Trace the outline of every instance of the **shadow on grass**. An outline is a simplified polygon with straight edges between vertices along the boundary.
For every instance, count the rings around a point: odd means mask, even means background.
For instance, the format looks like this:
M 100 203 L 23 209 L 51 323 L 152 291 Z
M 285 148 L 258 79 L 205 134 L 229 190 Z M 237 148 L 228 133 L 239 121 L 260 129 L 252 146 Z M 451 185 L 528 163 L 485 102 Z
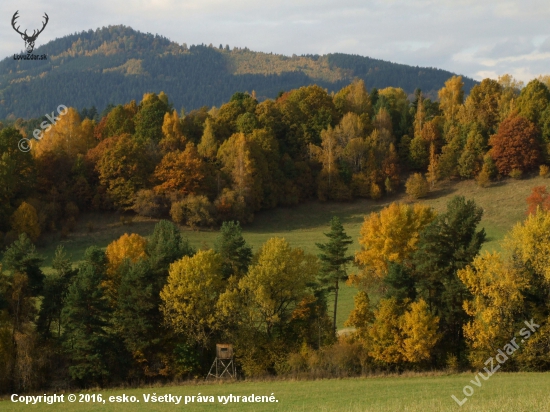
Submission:
M 334 216 L 339 217 L 344 225 L 353 224 L 359 224 L 363 222 L 365 216 L 373 212 L 378 212 L 394 200 L 385 199 L 379 202 L 371 200 L 361 199 L 349 202 L 327 202 L 311 201 L 292 207 L 279 208 L 256 213 L 254 221 L 249 224 L 243 225 L 243 229 L 249 233 L 262 234 L 276 232 L 281 232 L 303 230 L 309 230 L 326 226 L 327 230 L 331 219 Z

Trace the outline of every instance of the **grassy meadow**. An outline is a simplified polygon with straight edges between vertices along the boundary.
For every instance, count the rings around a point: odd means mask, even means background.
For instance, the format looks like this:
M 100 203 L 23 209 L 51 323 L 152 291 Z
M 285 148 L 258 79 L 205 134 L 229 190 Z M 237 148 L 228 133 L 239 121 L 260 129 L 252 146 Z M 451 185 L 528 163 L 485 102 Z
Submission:
M 261 412 L 265 411 L 306 412 L 365 412 L 370 411 L 391 412 L 402 411 L 417 412 L 469 411 L 482 412 L 537 412 L 550 411 L 550 373 L 504 373 L 498 372 L 478 387 L 470 383 L 474 373 L 466 373 L 451 375 L 415 375 L 308 381 L 278 381 L 194 384 L 178 386 L 94 391 L 85 393 L 101 393 L 106 400 L 106 404 L 81 403 L 45 404 L 29 405 L 13 403 L 6 398 L 0 402 L 0 410 L 7 412 L 40 411 L 118 411 L 169 411 L 182 409 L 196 411 L 248 411 Z M 144 403 L 143 394 L 154 394 L 158 396 L 166 394 L 181 396 L 214 396 L 215 403 L 193 403 L 175 405 L 162 403 Z M 259 395 L 269 396 L 273 393 L 278 403 L 235 403 L 219 404 L 217 396 L 227 396 L 231 394 L 241 396 Z M 124 394 L 137 397 L 140 403 L 109 403 L 108 397 Z M 461 407 L 450 397 L 454 395 L 461 401 L 465 396 L 461 393 L 465 384 L 474 387 L 474 392 Z
M 329 222 L 332 216 L 339 216 L 348 234 L 353 238 L 354 242 L 350 249 L 354 251 L 359 249 L 358 239 L 364 216 L 380 210 L 395 201 L 409 201 L 405 193 L 377 200 L 361 200 L 345 203 L 311 201 L 291 208 L 280 208 L 257 213 L 254 222 L 243 227 L 245 240 L 256 250 L 268 239 L 275 236 L 284 237 L 295 247 L 300 247 L 311 253 L 317 254 L 316 243 L 325 242 L 327 238 L 322 234 L 329 231 Z M 526 204 L 525 200 L 533 187 L 546 184 L 546 179 L 536 177 L 523 180 L 508 179 L 495 183 L 490 188 L 480 188 L 473 181 L 447 182 L 441 183 L 422 203 L 433 207 L 440 212 L 445 210 L 447 202 L 455 195 L 461 195 L 473 200 L 485 210 L 481 225 L 486 230 L 488 240 L 482 249 L 487 250 L 500 250 L 500 242 L 508 231 L 518 222 L 525 218 Z M 125 233 L 137 233 L 143 236 L 150 236 L 157 220 L 138 217 L 129 225 L 122 225 L 118 214 L 91 214 L 81 215 L 76 229 L 66 240 L 60 240 L 56 234 L 37 250 L 46 258 L 45 266 L 47 271 L 57 245 L 62 244 L 76 263 L 83 258 L 85 249 L 93 244 L 104 248 L 111 242 Z M 212 247 L 218 234 L 216 229 L 196 231 L 184 228 L 185 233 L 193 247 L 202 248 Z M 343 285 L 341 291 L 339 300 L 338 325 L 342 327 L 352 308 L 355 288 Z M 357 269 L 352 266 L 351 272 Z

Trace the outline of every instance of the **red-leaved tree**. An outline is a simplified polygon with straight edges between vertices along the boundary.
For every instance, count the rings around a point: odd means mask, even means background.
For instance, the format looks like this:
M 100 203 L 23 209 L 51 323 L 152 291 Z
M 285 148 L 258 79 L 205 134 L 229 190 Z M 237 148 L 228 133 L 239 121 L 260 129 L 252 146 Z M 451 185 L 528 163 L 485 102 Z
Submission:
M 514 169 L 520 170 L 524 172 L 534 169 L 540 164 L 541 158 L 541 154 L 540 145 L 538 139 L 540 132 L 536 125 L 535 125 L 528 120 L 513 113 L 502 122 L 497 133 L 491 137 L 489 143 L 492 147 L 490 154 L 494 160 L 498 170 L 502 174 L 507 175 Z
M 532 189 L 531 194 L 526 199 L 528 206 L 527 214 L 534 214 L 539 206 L 543 210 L 550 210 L 550 195 L 547 191 L 546 186 L 537 186 Z

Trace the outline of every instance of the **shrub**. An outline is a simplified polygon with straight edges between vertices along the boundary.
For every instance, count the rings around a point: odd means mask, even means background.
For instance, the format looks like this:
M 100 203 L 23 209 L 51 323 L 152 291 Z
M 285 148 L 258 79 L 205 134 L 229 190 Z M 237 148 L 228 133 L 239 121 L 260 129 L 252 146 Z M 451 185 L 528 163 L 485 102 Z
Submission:
M 540 176 L 545 178 L 548 177 L 550 170 L 550 168 L 549 167 L 545 165 L 541 165 L 540 168 L 539 174 Z
M 217 217 L 219 222 L 234 220 L 244 223 L 248 223 L 252 221 L 254 216 L 248 209 L 245 201 L 243 197 L 238 195 L 238 193 L 225 187 L 222 193 L 214 203 L 216 209 Z
M 213 209 L 212 205 L 209 201 L 206 196 L 200 195 L 198 196 L 190 195 L 180 201 L 173 203 L 170 212 L 171 217 L 176 223 L 185 224 L 194 229 L 197 227 L 211 225 L 215 222 L 212 217 Z
M 406 193 L 413 198 L 418 199 L 427 196 L 429 189 L 429 185 L 427 181 L 424 176 L 420 173 L 416 173 L 409 177 L 405 184 L 406 188 Z
M 139 190 L 135 197 L 134 202 L 132 209 L 138 214 L 142 216 L 149 217 L 157 218 L 161 217 L 167 213 L 167 208 L 164 203 L 163 198 L 157 195 L 151 190 Z
M 510 173 L 509 174 L 510 177 L 517 180 L 521 179 L 523 173 L 522 172 L 520 169 L 512 169 Z
M 379 185 L 373 182 L 374 183 L 371 183 L 370 197 L 374 200 L 375 200 L 379 199 L 382 195 L 381 189 L 380 189 Z
M 490 177 L 488 172 L 484 166 L 482 170 L 479 174 L 476 179 L 477 184 L 481 187 L 485 187 L 489 186 L 490 182 Z

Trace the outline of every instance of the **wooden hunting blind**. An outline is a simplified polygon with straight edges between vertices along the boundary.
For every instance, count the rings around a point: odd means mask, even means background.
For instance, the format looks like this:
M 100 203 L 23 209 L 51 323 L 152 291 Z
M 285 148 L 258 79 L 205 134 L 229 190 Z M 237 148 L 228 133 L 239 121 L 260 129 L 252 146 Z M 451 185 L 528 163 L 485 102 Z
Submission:
M 205 380 L 211 376 L 217 379 L 222 378 L 226 376 L 232 378 L 236 378 L 236 374 L 235 365 L 233 361 L 234 352 L 233 351 L 233 346 L 230 344 L 216 344 L 216 357 Z
M 225 359 L 223 360 L 232 359 L 233 357 L 233 346 L 230 344 L 217 344 L 216 347 L 216 355 L 218 359 Z

